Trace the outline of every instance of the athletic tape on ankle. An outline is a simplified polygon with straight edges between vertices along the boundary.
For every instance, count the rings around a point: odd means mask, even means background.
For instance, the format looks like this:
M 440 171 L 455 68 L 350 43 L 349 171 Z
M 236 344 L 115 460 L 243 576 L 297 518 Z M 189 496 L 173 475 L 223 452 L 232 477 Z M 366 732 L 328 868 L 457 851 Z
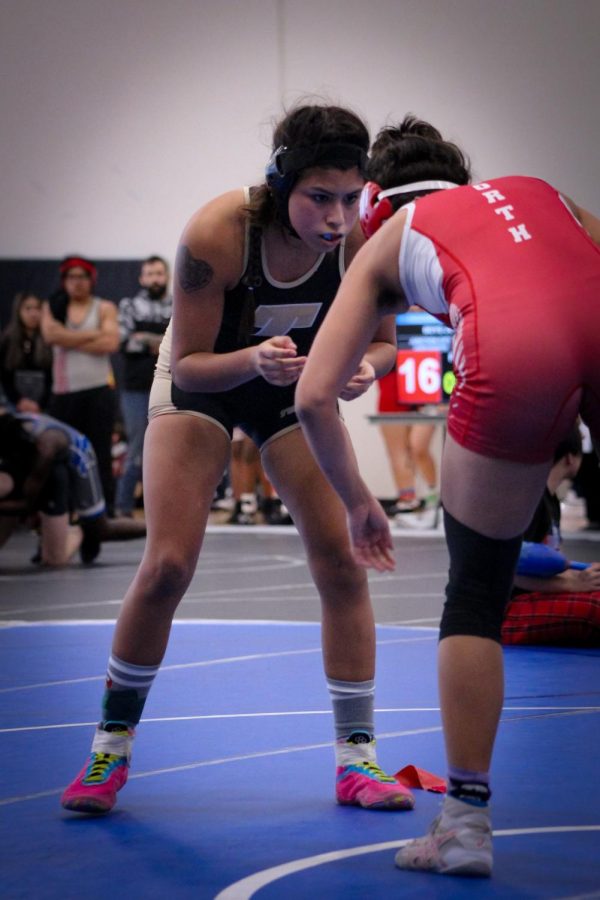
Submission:
M 92 752 L 101 753 L 105 753 L 130 758 L 131 745 L 133 738 L 133 733 L 125 734 L 121 732 L 107 732 L 100 728 L 96 730 L 92 746 Z

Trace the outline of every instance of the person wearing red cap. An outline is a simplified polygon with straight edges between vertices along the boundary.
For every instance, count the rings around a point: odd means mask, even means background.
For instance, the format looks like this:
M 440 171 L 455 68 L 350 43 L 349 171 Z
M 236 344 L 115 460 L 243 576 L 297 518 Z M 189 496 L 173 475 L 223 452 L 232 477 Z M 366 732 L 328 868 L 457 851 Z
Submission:
M 42 307 L 42 335 L 53 348 L 53 391 L 48 412 L 56 418 L 70 425 L 88 437 L 96 453 L 104 493 L 109 511 L 112 506 L 114 493 L 111 452 L 115 405 L 110 354 L 118 350 L 119 340 L 116 306 L 109 301 L 101 299 L 93 294 L 98 274 L 93 263 L 84 257 L 71 255 L 62 260 L 59 268 L 62 288 Z

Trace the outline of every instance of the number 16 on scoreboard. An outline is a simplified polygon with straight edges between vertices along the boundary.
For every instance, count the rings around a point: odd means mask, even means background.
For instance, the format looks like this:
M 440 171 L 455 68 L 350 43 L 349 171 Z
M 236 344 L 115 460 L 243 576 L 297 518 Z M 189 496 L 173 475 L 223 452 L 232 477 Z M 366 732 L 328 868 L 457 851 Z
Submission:
M 414 404 L 440 403 L 442 399 L 442 360 L 440 351 L 424 350 L 400 350 L 397 355 L 396 372 L 398 403 Z

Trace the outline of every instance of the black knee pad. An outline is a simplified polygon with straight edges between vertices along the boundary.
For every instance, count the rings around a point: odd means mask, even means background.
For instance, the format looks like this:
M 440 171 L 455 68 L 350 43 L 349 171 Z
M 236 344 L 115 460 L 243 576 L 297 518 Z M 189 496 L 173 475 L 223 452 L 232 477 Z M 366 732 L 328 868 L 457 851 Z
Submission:
M 446 590 L 446 598 L 440 628 L 440 640 L 451 635 L 468 635 L 489 638 L 500 643 L 501 628 L 505 607 L 511 592 L 522 540 L 520 535 L 509 540 L 491 539 L 458 522 L 451 514 L 444 510 L 444 520 L 446 539 L 450 557 L 449 581 Z

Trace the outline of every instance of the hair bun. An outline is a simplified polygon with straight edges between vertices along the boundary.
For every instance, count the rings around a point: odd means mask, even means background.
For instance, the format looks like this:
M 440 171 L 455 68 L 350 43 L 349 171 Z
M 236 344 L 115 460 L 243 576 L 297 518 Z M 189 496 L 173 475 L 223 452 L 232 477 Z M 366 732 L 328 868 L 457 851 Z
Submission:
M 426 138 L 430 140 L 443 141 L 441 133 L 435 127 L 411 114 L 407 114 L 401 124 L 398 130 L 400 138 L 416 136 Z

